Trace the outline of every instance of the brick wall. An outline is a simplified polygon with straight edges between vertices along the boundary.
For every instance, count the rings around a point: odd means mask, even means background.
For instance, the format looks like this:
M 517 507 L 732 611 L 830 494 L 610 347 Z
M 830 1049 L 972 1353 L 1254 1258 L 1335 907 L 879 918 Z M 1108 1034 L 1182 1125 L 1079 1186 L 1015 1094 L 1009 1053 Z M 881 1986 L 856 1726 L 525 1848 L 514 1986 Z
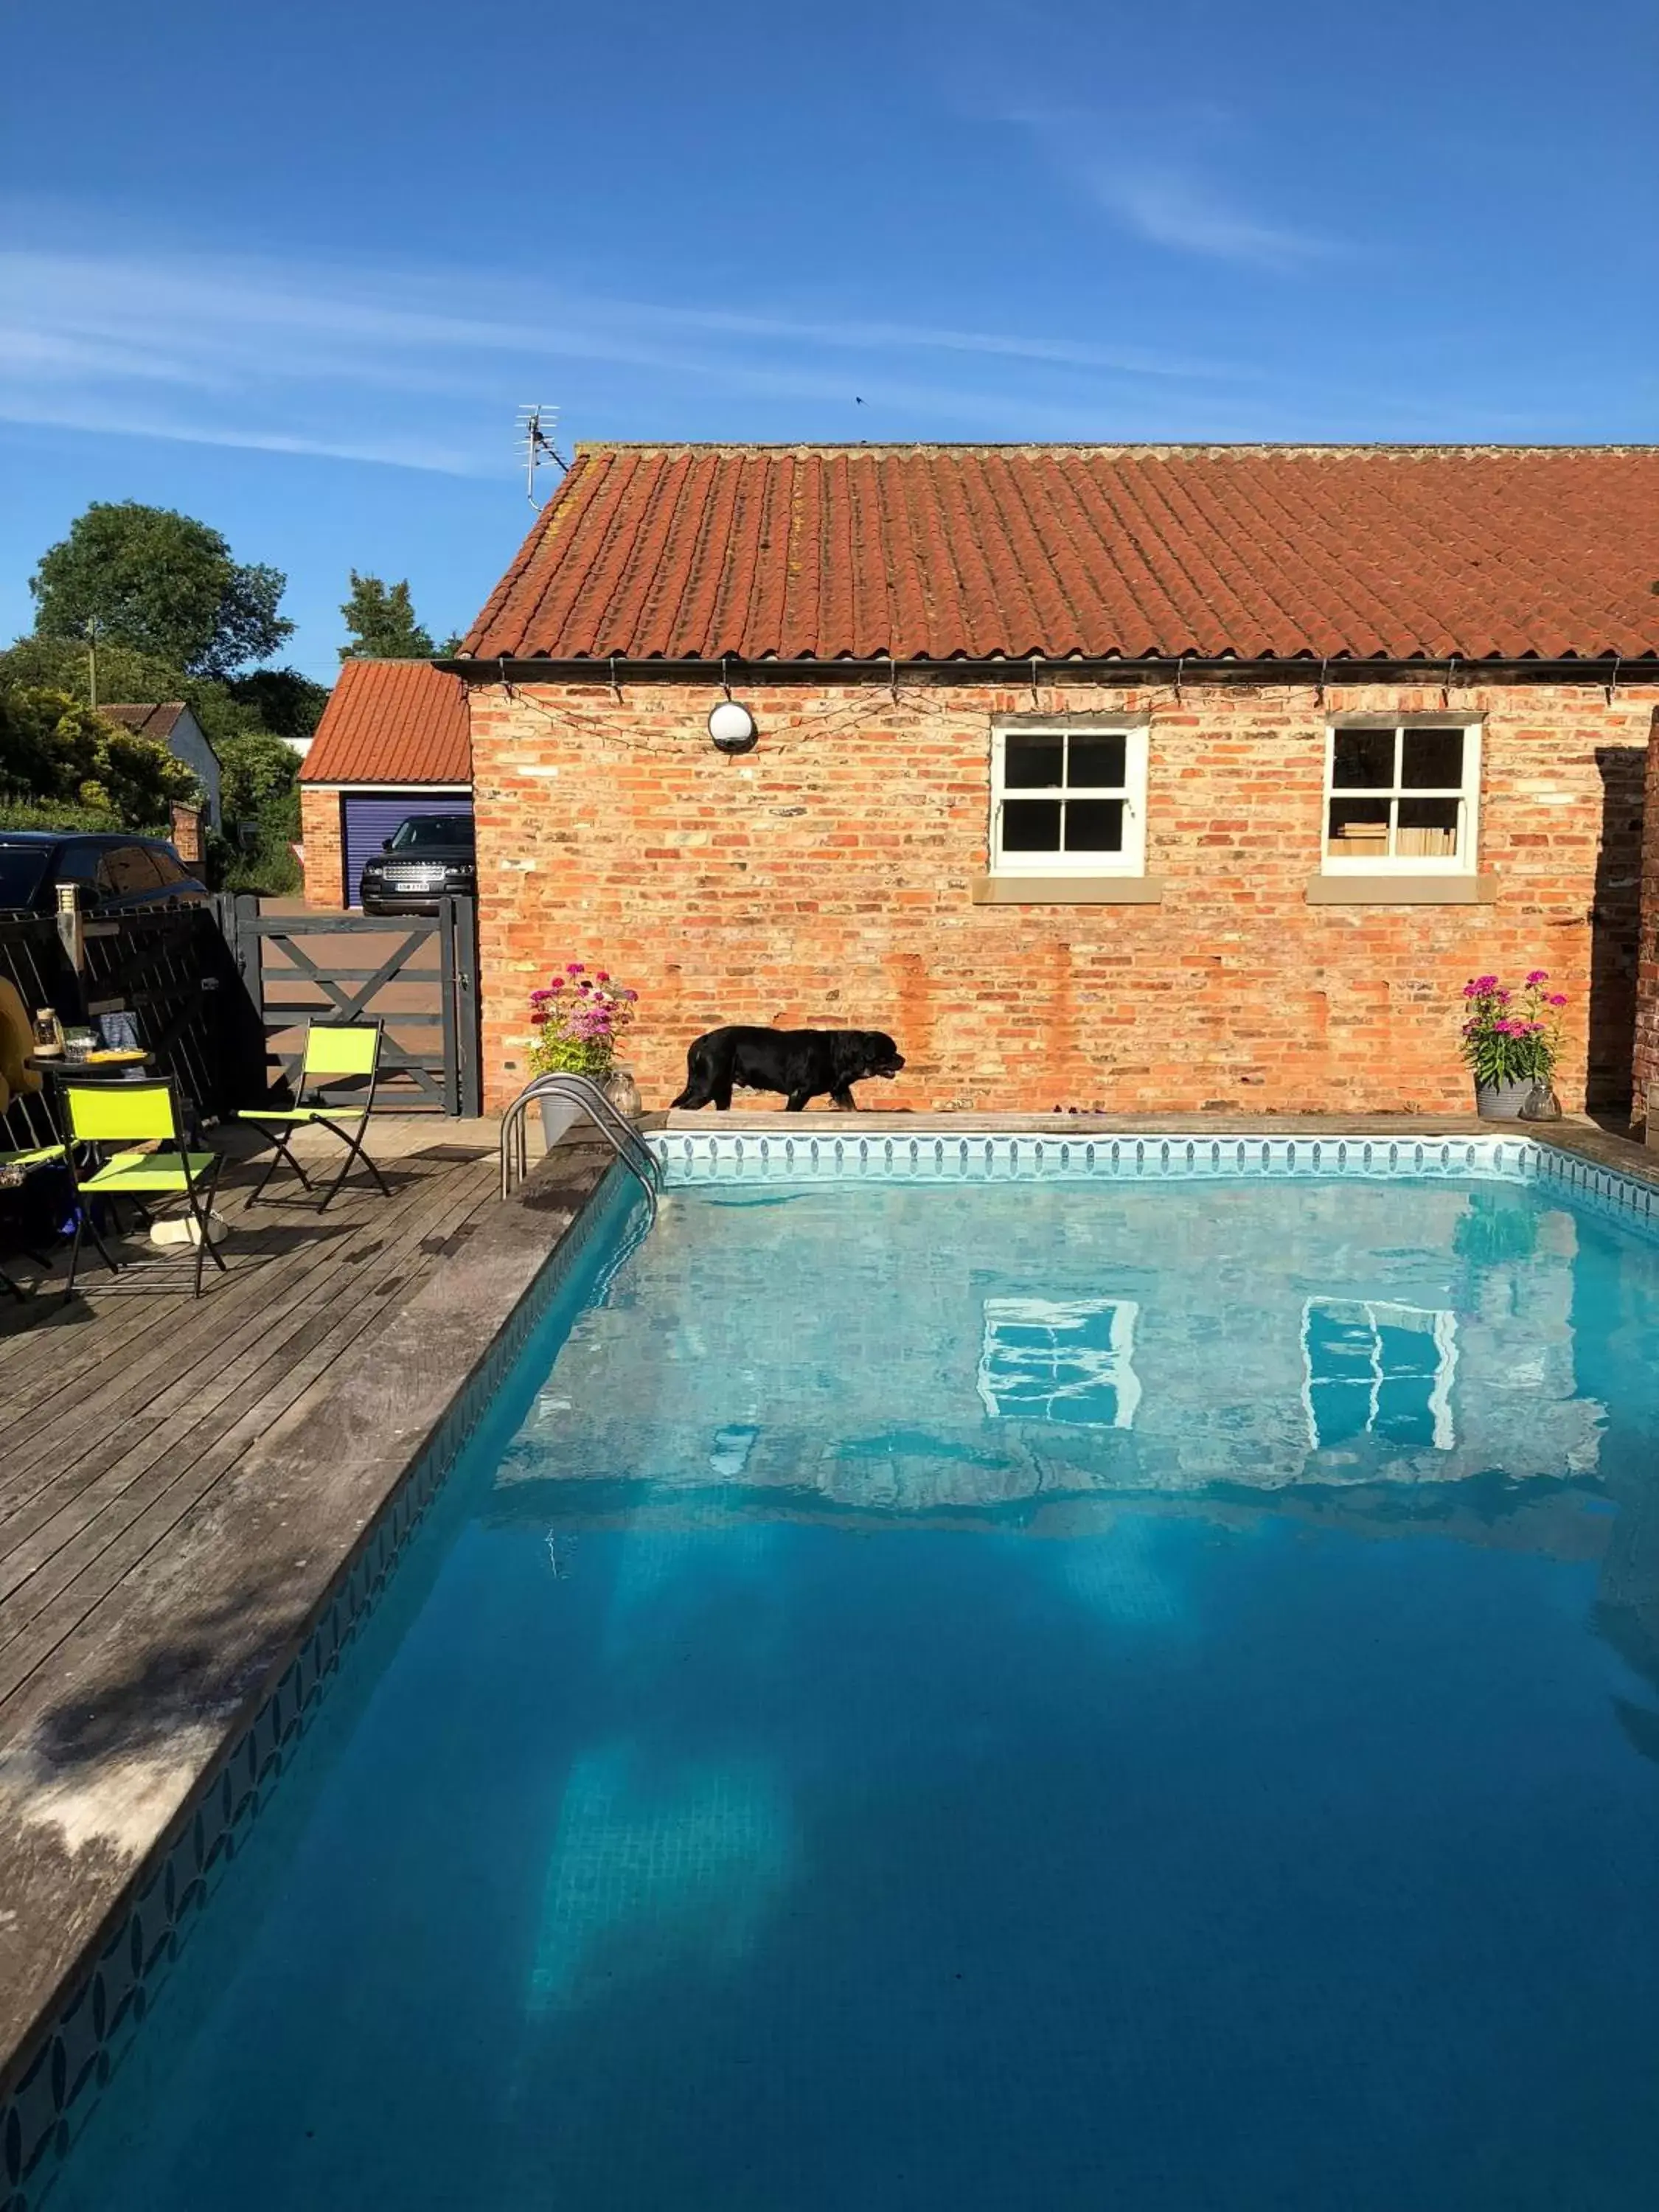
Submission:
M 1632 1114 L 1638 1122 L 1644 1122 L 1648 1143 L 1659 1145 L 1659 1113 L 1649 1112 L 1649 1100 L 1659 1081 L 1659 711 L 1656 714 L 1646 762 L 1646 804 L 1641 843 L 1641 908 L 1637 967 Z
M 343 869 L 342 805 L 338 790 L 301 785 L 301 840 L 304 850 L 303 871 L 305 896 L 308 905 L 340 909 L 343 903 Z
M 1536 684 L 1330 688 L 1322 707 L 1313 685 L 994 689 L 902 679 L 896 701 L 884 684 L 743 685 L 761 740 L 747 757 L 720 757 L 703 731 L 714 690 L 688 684 L 489 686 L 471 695 L 487 1084 L 497 1106 L 525 1080 L 526 994 L 555 964 L 573 957 L 614 968 L 641 991 L 641 1023 L 628 1054 L 651 1107 L 679 1088 L 687 1041 L 722 1021 L 881 1027 L 896 1034 L 910 1064 L 898 1082 L 866 1086 L 866 1103 L 912 1108 L 1101 1106 L 1111 1111 L 1463 1109 L 1470 1093 L 1455 1048 L 1461 985 L 1472 972 L 1546 967 L 1571 997 L 1563 1102 L 1629 1095 L 1641 775 L 1657 691 Z M 1147 872 L 1166 885 L 1161 904 L 975 906 L 969 884 L 986 868 L 990 720 L 1044 712 L 1151 713 Z M 1305 888 L 1319 868 L 1327 716 L 1382 711 L 1485 717 L 1480 866 L 1497 884 L 1494 904 L 1310 906 Z

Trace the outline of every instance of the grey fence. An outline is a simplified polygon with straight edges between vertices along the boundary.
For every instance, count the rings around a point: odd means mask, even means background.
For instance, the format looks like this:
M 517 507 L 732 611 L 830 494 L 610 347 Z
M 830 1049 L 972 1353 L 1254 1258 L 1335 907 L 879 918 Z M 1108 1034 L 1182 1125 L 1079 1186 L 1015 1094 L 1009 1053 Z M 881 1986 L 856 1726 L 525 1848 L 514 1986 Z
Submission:
M 133 1012 L 155 1072 L 172 1076 L 203 1120 L 217 1120 L 261 1100 L 266 1090 L 264 1030 L 213 911 L 199 907 L 83 924 L 77 962 L 52 917 L 10 916 L 0 920 L 0 969 L 15 986 L 29 1014 L 51 1006 L 66 1024 L 88 1022 L 103 1012 Z M 56 1137 L 56 1097 L 52 1085 L 14 1100 L 0 1121 L 0 1144 L 20 1147 Z

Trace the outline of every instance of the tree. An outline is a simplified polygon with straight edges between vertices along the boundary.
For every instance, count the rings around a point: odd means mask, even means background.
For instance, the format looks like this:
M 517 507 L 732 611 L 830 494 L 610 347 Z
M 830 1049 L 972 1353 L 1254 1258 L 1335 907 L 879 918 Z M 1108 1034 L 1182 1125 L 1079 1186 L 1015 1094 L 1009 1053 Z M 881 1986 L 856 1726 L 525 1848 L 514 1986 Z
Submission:
M 100 638 L 170 663 L 189 675 L 219 679 L 273 653 L 295 627 L 276 611 L 287 578 L 269 566 L 237 564 L 222 534 L 179 512 L 133 502 L 93 502 L 72 525 L 68 537 L 46 550 L 29 585 L 38 605 L 37 631 L 43 639 L 83 639 L 92 629 Z
M 304 739 L 314 733 L 330 696 L 329 688 L 290 667 L 258 670 L 234 680 L 228 688 L 233 700 L 253 710 L 264 728 L 284 738 Z
M 239 736 L 274 732 L 277 737 L 302 738 L 313 734 L 329 696 L 328 689 L 290 668 L 259 670 L 226 684 L 187 675 L 179 667 L 128 647 L 100 641 L 96 648 L 97 696 L 102 702 L 185 700 L 216 753 Z M 61 691 L 90 705 L 90 659 L 87 640 L 29 636 L 20 639 L 0 654 L 0 686 L 9 683 Z
M 222 888 L 285 896 L 301 889 L 301 877 L 291 848 L 301 834 L 298 755 L 289 743 L 264 729 L 236 735 L 216 747 L 222 767 L 222 800 L 226 820 L 236 823 L 240 840 L 234 850 L 225 847 L 219 871 Z
M 223 813 L 228 821 L 240 823 L 264 818 L 270 809 L 289 801 L 296 787 L 300 757 L 284 739 L 262 729 L 229 737 L 216 748 L 221 765 L 221 797 Z
M 92 654 L 85 637 L 60 638 L 33 635 L 21 638 L 0 655 L 0 682 L 60 691 L 90 705 L 92 664 L 95 657 L 97 698 L 102 702 L 161 702 L 188 696 L 200 687 L 176 665 L 123 644 L 100 638 Z
M 350 573 L 351 596 L 340 606 L 353 641 L 339 648 L 339 659 L 417 659 L 432 657 L 436 650 L 431 635 L 416 618 L 407 579 L 389 586 L 376 575 L 360 575 L 354 568 Z
M 171 802 L 199 795 L 193 774 L 161 743 L 106 720 L 62 691 L 12 684 L 0 690 L 0 783 L 11 803 L 48 809 L 58 805 L 109 817 L 116 826 L 148 830 L 167 824 Z

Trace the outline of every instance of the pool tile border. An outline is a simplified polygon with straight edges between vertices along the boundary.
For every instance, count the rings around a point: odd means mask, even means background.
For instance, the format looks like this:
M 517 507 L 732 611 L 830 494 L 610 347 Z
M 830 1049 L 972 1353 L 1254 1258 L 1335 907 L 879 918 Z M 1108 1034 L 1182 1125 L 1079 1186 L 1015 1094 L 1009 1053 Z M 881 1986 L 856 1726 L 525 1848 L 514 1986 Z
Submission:
M 810 1181 L 856 1179 L 972 1182 L 1075 1178 L 1129 1181 L 1247 1176 L 1383 1178 L 1404 1174 L 1463 1178 L 1472 1175 L 1518 1180 L 1534 1171 L 1540 1147 L 1530 1139 L 1486 1134 L 1404 1137 L 1162 1133 L 981 1133 L 855 1135 L 743 1130 L 653 1131 L 647 1140 L 663 1163 L 669 1188 L 770 1177 Z
M 204 1782 L 145 1872 L 131 1905 L 40 2039 L 40 2048 L 0 2106 L 0 2212 L 33 2212 L 93 2106 L 148 2009 L 154 1990 L 182 1950 L 196 1916 L 217 1887 L 386 1585 L 396 1563 L 526 1345 L 602 1230 L 621 1223 L 632 1188 L 613 1170 L 584 1203 L 372 1522 L 352 1558 L 343 1565 L 300 1648 L 269 1698 Z
M 953 1185 L 1056 1180 L 1132 1182 L 1246 1177 L 1382 1180 L 1399 1176 L 1550 1183 L 1563 1188 L 1582 1208 L 1659 1237 L 1659 1182 L 1605 1164 L 1547 1136 L 1487 1133 L 1407 1136 L 1159 1133 L 1087 1133 L 999 1132 L 851 1134 L 738 1130 L 653 1130 L 647 1139 L 663 1164 L 667 1189 L 710 1188 L 770 1182 L 805 1185 L 859 1180 Z

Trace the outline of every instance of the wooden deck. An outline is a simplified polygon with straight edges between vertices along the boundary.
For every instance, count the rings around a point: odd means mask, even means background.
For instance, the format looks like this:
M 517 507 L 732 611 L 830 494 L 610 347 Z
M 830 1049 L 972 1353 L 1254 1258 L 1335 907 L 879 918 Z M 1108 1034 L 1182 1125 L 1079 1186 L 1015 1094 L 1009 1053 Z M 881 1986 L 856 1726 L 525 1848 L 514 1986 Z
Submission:
M 64 1302 L 48 1279 L 27 1303 L 0 1309 L 0 1740 L 9 1704 L 42 1668 L 64 1668 L 75 1638 L 98 1631 L 125 1587 L 234 1469 L 242 1453 L 309 1393 L 323 1392 L 340 1357 L 401 1310 L 453 1249 L 495 1190 L 495 1153 L 489 1127 L 411 1120 L 382 1126 L 375 1146 L 392 1197 L 355 1183 L 320 1218 L 289 1176 L 279 1176 L 257 1210 L 246 1204 L 258 1170 L 245 1161 L 226 1171 L 216 1209 L 229 1225 L 223 1278 L 209 1270 L 201 1299 L 189 1296 L 189 1260 L 142 1256 L 131 1278 L 110 1279 L 94 1254 L 82 1255 L 85 1295 Z

